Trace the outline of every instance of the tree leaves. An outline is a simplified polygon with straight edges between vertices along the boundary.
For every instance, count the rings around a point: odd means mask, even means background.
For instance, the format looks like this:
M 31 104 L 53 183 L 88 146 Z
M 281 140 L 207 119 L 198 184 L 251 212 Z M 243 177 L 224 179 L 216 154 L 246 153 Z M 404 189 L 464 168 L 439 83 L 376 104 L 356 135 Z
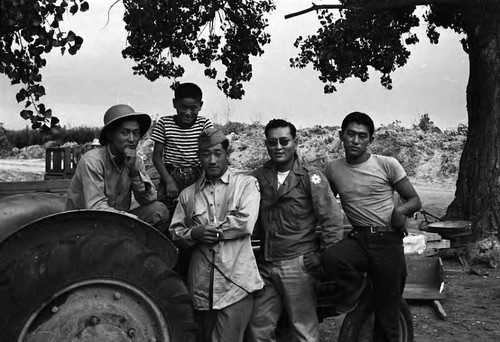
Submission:
M 71 30 L 67 34 L 59 29 L 69 5 L 69 13 L 76 14 L 79 10 L 85 13 L 89 8 L 88 2 L 80 0 L 59 0 L 27 1 L 3 0 L 0 15 L 1 22 L 0 31 L 0 72 L 6 75 L 11 80 L 11 84 L 24 84 L 23 88 L 18 91 L 15 98 L 19 102 L 25 102 L 25 108 L 33 107 L 34 111 L 25 109 L 20 112 L 21 117 L 26 120 L 30 120 L 34 129 L 44 129 L 49 127 L 45 124 L 56 125 L 60 121 L 52 115 L 52 111 L 39 101 L 46 93 L 45 88 L 41 85 L 42 77 L 40 70 L 47 64 L 43 54 L 49 53 L 54 47 L 60 48 L 62 53 L 67 50 L 71 54 L 77 53 L 83 43 L 83 39 Z
M 369 66 L 382 73 L 380 81 L 385 88 L 392 89 L 391 73 L 398 67 L 403 66 L 407 61 L 410 53 L 406 46 L 418 42 L 418 38 L 415 34 L 411 33 L 411 29 L 419 25 L 419 19 L 413 14 L 414 7 L 379 11 L 371 11 L 355 9 L 341 10 L 339 19 L 333 13 L 326 10 L 319 11 L 318 18 L 322 26 L 316 34 L 305 38 L 299 36 L 294 45 L 300 49 L 299 56 L 291 59 L 290 63 L 292 67 L 303 68 L 310 64 L 320 72 L 320 80 L 326 84 L 324 90 L 327 94 L 336 90 L 335 84 L 342 83 L 348 78 L 355 77 L 364 82 L 369 79 Z M 345 4 L 357 5 L 352 1 L 340 1 Z
M 362 9 L 369 3 L 362 0 L 340 0 L 342 4 L 352 8 L 340 10 L 340 19 L 327 10 L 318 10 L 318 19 L 322 26 L 314 36 L 296 38 L 295 46 L 300 49 L 298 56 L 290 60 L 290 66 L 298 68 L 303 68 L 310 64 L 320 73 L 319 79 L 326 84 L 324 88 L 325 93 L 336 91 L 335 85 L 342 82 L 351 77 L 355 77 L 364 82 L 369 79 L 369 67 L 381 72 L 380 83 L 388 89 L 392 89 L 392 81 L 391 74 L 397 68 L 405 65 L 410 55 L 407 46 L 419 42 L 417 35 L 411 32 L 412 28 L 419 25 L 419 18 L 413 14 L 415 6 L 403 7 L 385 10 Z M 431 5 L 424 18 L 428 22 L 427 35 L 431 42 L 438 44 L 440 33 L 436 31 L 436 27 L 452 28 L 459 33 L 464 33 L 465 21 L 462 7 L 448 4 Z M 467 39 L 463 38 L 462 43 L 467 52 Z
M 125 58 L 133 59 L 137 64 L 133 68 L 135 74 L 143 75 L 153 82 L 160 77 L 175 78 L 183 77 L 184 70 L 177 60 L 184 55 L 204 66 L 206 76 L 215 79 L 221 74 L 216 71 L 222 66 L 226 70 L 217 81 L 218 87 L 229 97 L 239 99 L 244 95 L 243 82 L 248 82 L 252 76 L 252 68 L 249 58 L 253 56 L 259 56 L 264 52 L 262 46 L 270 42 L 270 36 L 264 31 L 268 24 L 264 15 L 275 8 L 272 0 L 254 1 L 223 0 L 209 1 L 204 0 L 151 2 L 147 0 L 124 0 L 126 29 L 129 33 L 127 46 L 122 53 Z

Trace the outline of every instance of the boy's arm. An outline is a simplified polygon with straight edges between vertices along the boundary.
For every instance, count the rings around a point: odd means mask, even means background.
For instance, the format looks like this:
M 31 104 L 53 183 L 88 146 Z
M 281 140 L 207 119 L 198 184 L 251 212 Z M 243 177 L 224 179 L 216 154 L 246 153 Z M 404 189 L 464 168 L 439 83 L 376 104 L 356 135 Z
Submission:
M 164 145 L 163 143 L 155 142 L 153 152 L 153 163 L 157 170 L 160 175 L 161 179 L 166 185 L 166 189 L 168 197 L 177 197 L 179 193 L 176 182 L 167 170 L 163 161 L 163 155 Z

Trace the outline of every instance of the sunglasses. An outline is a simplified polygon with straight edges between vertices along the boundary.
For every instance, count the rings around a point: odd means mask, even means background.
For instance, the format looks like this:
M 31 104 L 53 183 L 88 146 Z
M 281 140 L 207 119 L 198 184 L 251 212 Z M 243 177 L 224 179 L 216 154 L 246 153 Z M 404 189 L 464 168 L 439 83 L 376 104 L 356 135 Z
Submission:
M 266 144 L 272 147 L 274 147 L 278 145 L 278 141 L 281 146 L 286 146 L 293 140 L 289 138 L 268 138 L 270 139 L 266 139 L 265 142 Z

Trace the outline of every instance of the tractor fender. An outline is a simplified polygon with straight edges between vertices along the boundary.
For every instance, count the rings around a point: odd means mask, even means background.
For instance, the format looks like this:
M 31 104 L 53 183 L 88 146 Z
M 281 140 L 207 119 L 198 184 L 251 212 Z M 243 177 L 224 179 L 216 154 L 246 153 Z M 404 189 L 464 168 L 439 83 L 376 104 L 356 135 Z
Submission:
M 8 196 L 0 199 L 0 243 L 25 225 L 33 221 L 46 216 L 64 211 L 65 203 L 65 196 L 47 192 L 37 192 L 35 193 L 28 193 Z
M 26 237 L 35 244 L 42 239 L 41 235 L 46 236 L 51 234 L 58 236 L 87 233 L 96 234 L 102 234 L 119 237 L 130 237 L 165 257 L 168 267 L 173 268 L 177 261 L 178 249 L 169 239 L 154 227 L 140 220 L 127 215 L 101 210 L 90 210 L 92 209 L 66 211 L 58 210 L 58 199 L 50 198 L 46 206 L 40 204 L 37 209 L 29 210 L 30 214 L 18 215 L 16 210 L 12 210 L 12 219 L 10 219 L 12 230 L 0 243 L 7 243 L 9 239 L 23 240 L 23 245 L 27 244 Z M 29 222 L 23 226 L 18 226 L 25 221 Z M 52 209 L 55 213 L 51 214 Z

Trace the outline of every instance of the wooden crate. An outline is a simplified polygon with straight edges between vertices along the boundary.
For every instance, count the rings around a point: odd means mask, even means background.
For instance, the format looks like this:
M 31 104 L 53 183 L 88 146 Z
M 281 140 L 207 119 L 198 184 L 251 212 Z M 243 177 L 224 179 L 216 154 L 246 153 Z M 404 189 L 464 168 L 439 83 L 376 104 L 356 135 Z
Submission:
M 81 147 L 52 147 L 46 149 L 46 161 L 45 174 L 44 179 L 48 180 L 55 179 L 67 179 L 72 177 L 76 169 L 76 165 L 81 157 Z

